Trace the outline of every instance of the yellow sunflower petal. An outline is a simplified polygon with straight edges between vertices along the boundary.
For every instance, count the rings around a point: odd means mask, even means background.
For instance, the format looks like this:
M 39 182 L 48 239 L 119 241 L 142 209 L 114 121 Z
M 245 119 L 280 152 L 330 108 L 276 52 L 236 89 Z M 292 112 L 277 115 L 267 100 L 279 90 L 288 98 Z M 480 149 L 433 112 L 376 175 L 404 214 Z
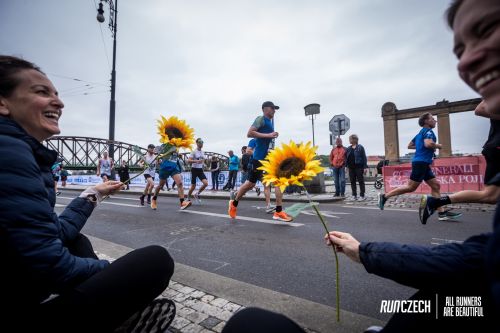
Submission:
M 175 146 L 179 148 L 184 148 L 191 149 L 191 147 L 194 143 L 194 130 L 183 120 L 181 120 L 174 116 L 167 118 L 160 116 L 160 120 L 157 120 L 158 126 L 157 124 L 158 133 L 160 136 L 160 142 L 166 144 L 170 144 Z M 169 137 L 167 130 L 171 134 L 175 133 L 175 136 Z
M 260 161 L 262 165 L 259 169 L 265 172 L 263 180 L 266 184 L 272 183 L 283 191 L 289 185 L 296 185 L 303 186 L 302 181 L 312 179 L 319 173 L 324 171 L 324 168 L 320 166 L 320 161 L 316 157 L 316 153 L 317 147 L 312 145 L 310 141 L 306 143 L 297 143 L 291 141 L 287 144 L 282 142 L 281 146 L 270 151 L 264 160 Z

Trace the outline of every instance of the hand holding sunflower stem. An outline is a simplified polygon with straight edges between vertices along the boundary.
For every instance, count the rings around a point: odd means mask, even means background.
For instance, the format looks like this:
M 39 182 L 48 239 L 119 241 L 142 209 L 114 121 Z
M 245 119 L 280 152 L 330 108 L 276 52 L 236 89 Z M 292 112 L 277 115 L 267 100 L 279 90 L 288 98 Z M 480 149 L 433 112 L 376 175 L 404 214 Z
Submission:
M 144 165 L 142 171 L 134 176 L 128 179 L 123 182 L 123 185 L 125 185 L 141 175 L 148 169 L 151 164 L 155 164 L 158 159 L 161 159 L 167 157 L 173 153 L 176 149 L 176 148 L 177 147 L 166 144 L 168 145 L 164 145 L 166 149 L 163 149 L 164 153 L 160 154 L 157 154 L 157 155 L 150 164 L 144 162 Z M 103 197 L 102 201 L 108 198 L 111 195 L 107 195 Z M 174 150 L 172 152 L 172 148 L 173 146 Z
M 125 185 L 141 175 L 145 172 L 149 165 L 155 163 L 158 159 L 167 157 L 173 154 L 179 148 L 185 148 L 190 150 L 192 145 L 194 142 L 194 131 L 185 121 L 173 116 L 166 118 L 161 115 L 161 119 L 156 122 L 159 136 L 160 134 L 161 150 L 152 162 L 149 164 L 144 163 L 143 170 L 138 174 L 122 183 Z M 139 147 L 136 153 L 141 154 Z M 102 200 L 106 199 L 110 195 L 106 195 Z
M 259 162 L 263 165 L 258 169 L 264 171 L 263 182 L 265 185 L 273 184 L 278 187 L 283 192 L 287 186 L 294 185 L 303 186 L 303 181 L 312 179 L 319 173 L 324 171 L 324 168 L 320 166 L 320 160 L 316 158 L 316 153 L 317 147 L 311 145 L 311 142 L 297 144 L 291 140 L 289 144 L 282 143 L 281 147 L 278 147 L 270 151 L 264 160 Z M 333 246 L 332 249 L 335 257 L 336 267 L 336 299 L 337 321 L 340 321 L 340 300 L 339 277 L 339 268 L 337 250 Z M 309 200 L 309 205 L 313 207 L 327 233 L 329 232 L 324 219 L 310 195 L 306 189 L 306 193 Z M 305 205 L 297 209 L 297 214 L 307 206 Z

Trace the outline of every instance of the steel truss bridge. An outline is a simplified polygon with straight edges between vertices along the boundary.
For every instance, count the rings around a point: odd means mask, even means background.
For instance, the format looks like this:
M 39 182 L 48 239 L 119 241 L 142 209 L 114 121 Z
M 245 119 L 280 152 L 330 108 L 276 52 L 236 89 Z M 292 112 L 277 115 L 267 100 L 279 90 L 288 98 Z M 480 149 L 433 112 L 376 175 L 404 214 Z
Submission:
M 143 170 L 138 163 L 142 155 L 146 154 L 146 148 L 119 141 L 112 141 L 105 139 L 86 137 L 62 136 L 54 136 L 43 143 L 48 148 L 57 151 L 65 168 L 69 170 L 96 170 L 100 157 L 104 151 L 108 151 L 111 144 L 114 146 L 114 158 L 116 166 L 124 160 L 128 164 L 131 171 Z M 206 170 L 210 169 L 210 161 L 212 156 L 216 156 L 220 163 L 220 170 L 228 170 L 228 156 L 212 152 L 204 152 L 206 157 Z M 180 155 L 186 169 L 191 169 L 186 162 L 189 152 L 179 154 Z

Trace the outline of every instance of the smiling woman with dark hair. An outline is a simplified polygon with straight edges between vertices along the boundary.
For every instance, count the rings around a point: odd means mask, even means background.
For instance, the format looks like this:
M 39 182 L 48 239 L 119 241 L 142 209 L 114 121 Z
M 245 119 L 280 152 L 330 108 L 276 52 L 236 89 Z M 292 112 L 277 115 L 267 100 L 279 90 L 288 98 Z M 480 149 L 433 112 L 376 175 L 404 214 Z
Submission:
M 0 258 L 2 265 L 0 276 L 0 331 L 5 331 L 7 326 L 16 331 L 37 330 L 55 332 L 97 331 L 101 332 L 112 331 L 137 311 L 142 310 L 166 288 L 173 273 L 173 260 L 163 247 L 151 246 L 133 251 L 112 263 L 97 258 L 90 242 L 80 231 L 95 207 L 105 196 L 119 191 L 123 184 L 114 180 L 88 188 L 78 197 L 71 201 L 58 217 L 54 211 L 55 201 L 54 183 L 51 168 L 57 158 L 57 153 L 44 147 L 41 142 L 60 132 L 59 121 L 64 106 L 54 86 L 44 73 L 35 65 L 19 58 L 0 55 Z

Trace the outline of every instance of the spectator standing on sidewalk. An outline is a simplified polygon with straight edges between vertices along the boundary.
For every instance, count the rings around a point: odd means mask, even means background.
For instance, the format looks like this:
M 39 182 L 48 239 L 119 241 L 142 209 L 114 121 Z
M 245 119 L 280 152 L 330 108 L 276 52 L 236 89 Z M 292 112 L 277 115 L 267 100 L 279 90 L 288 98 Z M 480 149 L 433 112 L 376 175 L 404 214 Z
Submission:
M 241 159 L 241 184 L 243 184 L 248 178 L 248 165 L 250 161 L 251 156 L 249 152 L 247 150 L 247 146 L 242 146 L 241 150 L 242 154 Z
M 365 192 L 364 171 L 368 168 L 367 163 L 367 159 L 365 151 L 363 146 L 358 143 L 359 139 L 356 134 L 352 134 L 349 139 L 351 145 L 346 149 L 346 162 L 348 169 L 352 192 L 353 200 L 358 200 L 357 193 L 356 182 L 359 182 L 360 191 L 360 195 L 359 200 L 364 202 L 365 198 Z
M 147 307 L 168 285 L 174 269 L 174 262 L 166 249 L 160 246 L 150 246 L 134 250 L 112 263 L 98 259 L 88 238 L 81 231 L 94 209 L 104 197 L 119 191 L 123 184 L 116 181 L 104 182 L 88 188 L 68 204 L 61 214 L 57 215 L 54 210 L 56 199 L 51 167 L 56 160 L 58 153 L 45 147 L 41 142 L 60 133 L 59 122 L 64 105 L 52 83 L 42 71 L 34 64 L 16 57 L 0 55 L 0 166 L 0 196 L 2 200 L 0 207 L 0 256 L 2 263 L 2 271 L 0 275 L 0 305 L 1 317 L 0 330 L 56 332 L 111 332 L 135 313 Z M 23 165 L 23 172 L 19 173 L 19 165 Z M 28 192 L 25 184 L 31 185 Z
M 228 191 L 234 189 L 236 183 L 238 170 L 239 170 L 239 158 L 234 154 L 235 153 L 231 150 L 228 151 L 229 159 L 229 171 L 228 180 L 226 184 L 223 189 Z
M 212 182 L 212 191 L 218 191 L 218 179 L 220 171 L 220 163 L 217 157 L 215 155 L 211 157 L 210 167 Z
M 391 197 L 415 191 L 423 180 L 431 189 L 431 195 L 434 197 L 440 197 L 440 185 L 435 176 L 431 168 L 436 149 L 441 149 L 443 145 L 436 143 L 436 137 L 432 129 L 435 128 L 437 122 L 431 113 L 423 113 L 418 120 L 418 124 L 422 128 L 416 136 L 411 141 L 408 145 L 408 149 L 415 149 L 416 151 L 412 161 L 412 171 L 407 185 L 402 187 L 397 188 L 387 193 L 378 193 L 378 206 L 382 211 L 387 200 Z M 443 207 L 438 208 L 439 214 L 439 220 L 447 220 L 457 218 L 463 214 L 450 211 L 445 211 Z
M 343 146 L 341 137 L 337 137 L 335 143 L 335 147 L 331 150 L 330 157 L 330 162 L 332 169 L 333 176 L 335 187 L 335 197 L 345 197 L 345 177 L 346 155 L 346 150 Z
M 197 138 L 196 141 L 197 148 L 191 152 L 187 161 L 187 162 L 191 164 L 191 186 L 188 192 L 188 199 L 190 200 L 192 194 L 196 187 L 196 182 L 199 178 L 203 185 L 199 189 L 194 195 L 194 197 L 198 203 L 201 203 L 200 195 L 203 191 L 208 185 L 208 181 L 203 169 L 205 162 L 205 156 L 203 150 L 202 150 L 204 142 L 201 138 Z
M 120 166 L 117 171 L 118 171 L 120 182 L 124 183 L 128 180 L 130 179 L 129 171 L 129 167 L 125 160 L 122 160 L 122 162 Z M 129 182 L 127 182 L 126 185 L 126 189 L 128 190 L 130 189 Z

